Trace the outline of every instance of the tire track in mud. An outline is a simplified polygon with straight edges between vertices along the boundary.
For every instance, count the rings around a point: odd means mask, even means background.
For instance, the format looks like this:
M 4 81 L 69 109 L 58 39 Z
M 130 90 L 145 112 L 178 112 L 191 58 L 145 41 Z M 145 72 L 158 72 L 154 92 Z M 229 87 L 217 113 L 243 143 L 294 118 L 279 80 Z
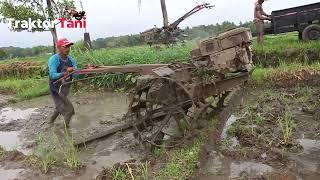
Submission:
M 221 135 L 225 125 L 226 124 L 228 119 L 232 114 L 234 109 L 239 105 L 243 103 L 243 99 L 247 91 L 243 88 L 242 88 L 232 91 L 232 94 L 229 95 L 230 98 L 225 101 L 225 106 L 219 114 L 215 117 L 218 121 L 218 122 L 213 130 L 209 133 L 208 137 L 205 142 L 207 143 L 201 148 L 199 155 L 199 168 L 190 179 L 203 179 L 208 173 L 209 172 L 204 172 L 204 169 L 206 169 L 207 163 L 211 158 L 212 160 L 212 152 L 215 151 L 219 151 L 219 148 L 221 144 Z

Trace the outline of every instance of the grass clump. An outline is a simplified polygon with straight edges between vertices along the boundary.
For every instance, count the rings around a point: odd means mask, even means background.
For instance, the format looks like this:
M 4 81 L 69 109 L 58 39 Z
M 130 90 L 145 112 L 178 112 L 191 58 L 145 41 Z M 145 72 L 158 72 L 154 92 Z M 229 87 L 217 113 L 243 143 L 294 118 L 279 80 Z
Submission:
M 64 163 L 71 169 L 77 169 L 81 167 L 80 155 L 78 149 L 74 144 L 73 136 L 72 135 L 66 127 L 65 125 L 64 136 L 64 140 L 61 144 L 60 142 L 60 149 L 62 150 L 64 157 Z
M 50 168 L 54 166 L 63 165 L 70 169 L 74 170 L 78 169 L 82 166 L 78 149 L 75 147 L 73 139 L 68 130 L 65 130 L 62 139 L 53 133 L 45 135 L 46 134 L 39 134 L 37 138 L 35 150 L 35 155 L 37 159 L 38 164 L 42 170 L 46 173 L 50 170 Z
M 177 149 L 167 150 L 161 149 L 155 153 L 160 155 L 164 153 L 166 157 L 167 155 L 167 161 L 168 163 L 156 173 L 155 178 L 160 180 L 165 179 L 186 179 L 192 175 L 192 174 L 198 165 L 198 159 L 201 148 L 205 141 L 205 140 L 208 136 L 208 132 L 215 126 L 217 122 L 216 120 L 211 120 L 213 121 L 210 121 L 208 129 L 202 132 L 196 137 L 191 145 Z
M 36 140 L 35 156 L 38 157 L 38 163 L 44 173 L 47 173 L 52 166 L 56 164 L 59 160 L 59 156 L 57 153 L 57 142 L 55 138 L 52 140 L 56 141 L 53 143 L 48 141 L 49 139 L 42 135 L 39 135 Z
M 293 133 L 295 126 L 296 126 L 294 121 L 289 111 L 287 109 L 282 117 L 278 118 L 278 124 L 282 134 L 282 142 L 284 145 L 288 145 L 292 143 L 293 141 Z
M 167 63 L 178 60 L 185 61 L 190 61 L 191 57 L 190 52 L 195 45 L 191 43 L 187 43 L 186 45 L 178 45 L 173 47 L 167 48 L 162 47 L 158 48 L 151 47 L 147 46 L 140 46 L 121 48 L 104 49 L 85 52 L 74 54 L 76 60 L 82 65 L 86 64 L 107 65 L 115 65 L 138 64 L 144 64 L 163 63 Z
M 119 167 L 117 168 L 115 168 L 111 169 L 111 176 L 112 180 L 126 180 L 128 179 L 126 171 Z

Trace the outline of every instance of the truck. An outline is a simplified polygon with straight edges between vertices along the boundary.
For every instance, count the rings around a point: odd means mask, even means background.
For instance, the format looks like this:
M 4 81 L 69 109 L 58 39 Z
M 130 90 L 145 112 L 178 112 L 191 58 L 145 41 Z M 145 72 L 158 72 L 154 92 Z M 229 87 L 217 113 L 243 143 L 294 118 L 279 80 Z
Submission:
M 320 2 L 311 4 L 285 9 L 280 10 L 272 11 L 271 16 L 272 20 L 271 21 L 271 27 L 265 28 L 265 34 L 275 34 L 298 31 L 299 33 L 299 40 L 320 40 Z

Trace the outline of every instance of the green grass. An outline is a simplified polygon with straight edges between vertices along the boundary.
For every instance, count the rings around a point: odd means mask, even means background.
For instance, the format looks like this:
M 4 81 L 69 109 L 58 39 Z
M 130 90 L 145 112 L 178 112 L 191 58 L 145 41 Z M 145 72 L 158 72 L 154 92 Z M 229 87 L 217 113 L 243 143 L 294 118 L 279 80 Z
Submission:
M 302 41 L 298 39 L 298 33 L 285 33 L 287 34 L 273 35 L 269 35 L 265 36 L 264 46 L 258 46 L 256 40 L 253 43 L 253 47 L 255 54 L 255 63 L 256 63 L 265 67 L 275 67 L 281 65 L 281 63 L 292 63 L 311 64 L 315 62 L 320 62 L 320 52 L 319 54 L 320 46 L 320 41 Z
M 15 79 L 11 78 L 9 79 L 0 79 L 0 91 L 4 91 L 14 93 L 16 98 L 19 100 L 23 100 L 32 98 L 40 96 L 49 94 L 48 80 L 45 78 L 36 79 L 32 78 L 24 79 Z
M 180 149 L 178 149 L 170 153 L 169 158 L 170 159 L 164 168 L 160 170 L 159 174 L 157 174 L 156 179 L 187 179 L 194 171 L 197 166 L 198 162 L 198 155 L 201 148 L 204 140 L 201 138 L 197 138 L 192 146 Z
M 111 169 L 111 176 L 112 180 L 127 180 L 128 178 L 126 171 L 119 167 L 120 168 L 115 168 Z
M 309 65 L 305 65 L 298 63 L 283 63 L 277 67 L 275 67 L 265 68 L 260 66 L 256 67 L 252 74 L 251 79 L 251 81 L 252 83 L 261 85 L 266 84 L 267 86 L 267 82 L 272 80 L 273 77 L 289 74 L 292 74 L 298 71 L 304 70 L 309 71 L 320 71 L 320 63 L 314 63 Z
M 217 119 L 214 119 L 210 120 L 209 125 L 207 129 L 203 131 L 194 139 L 192 144 L 188 146 L 182 148 L 169 150 L 162 149 L 158 149 L 160 150 L 153 152 L 157 155 L 166 154 L 167 157 L 168 155 L 167 161 L 168 163 L 155 174 L 155 179 L 160 179 L 158 180 L 167 179 L 179 179 L 183 180 L 189 178 L 195 170 L 199 163 L 198 159 L 201 148 L 205 142 L 206 138 L 208 138 L 208 133 L 215 127 L 217 123 Z
M 58 140 L 57 140 L 56 136 L 52 136 L 48 142 L 49 138 L 41 134 L 37 137 L 36 141 L 35 156 L 39 158 L 36 160 L 43 172 L 46 173 L 48 172 L 50 168 L 58 162 L 60 157 L 58 155 L 56 151 L 58 147 L 57 145 Z
M 83 65 L 89 63 L 99 65 L 114 65 L 137 64 L 142 64 L 163 63 L 167 63 L 178 60 L 185 61 L 190 61 L 191 57 L 190 52 L 195 45 L 190 43 L 185 44 L 187 45 L 179 45 L 172 47 L 167 48 L 165 47 L 158 48 L 146 46 L 141 46 L 122 48 L 104 49 L 85 52 L 74 54 L 75 59 L 78 60 L 79 64 Z
M 3 64 L 15 62 L 35 62 L 39 63 L 43 65 L 47 63 L 47 61 L 50 56 L 51 55 L 40 55 L 42 56 L 28 57 L 20 58 L 16 58 L 10 59 L 0 60 L 0 64 Z
M 289 33 L 274 36 L 269 35 L 265 37 L 265 44 L 263 48 L 258 47 L 255 40 L 253 42 L 253 48 L 256 53 L 258 66 L 253 73 L 252 79 L 256 82 L 261 82 L 274 76 L 274 73 L 295 71 L 305 67 L 320 69 L 319 63 L 314 63 L 320 61 L 320 41 L 315 41 L 309 42 L 299 41 L 296 33 Z M 121 48 L 111 48 L 89 51 L 83 51 L 78 43 L 72 50 L 71 54 L 78 62 L 80 68 L 87 64 L 102 65 L 114 65 L 137 64 L 168 63 L 179 60 L 185 62 L 190 62 L 191 58 L 190 51 L 197 45 L 193 40 L 184 45 L 180 44 L 169 48 L 164 46 L 158 47 L 140 46 Z M 37 84 L 39 78 L 45 79 L 47 75 L 47 70 L 42 69 L 40 74 L 29 73 L 31 77 L 17 77 L 6 72 L 10 76 L 0 79 L 0 90 L 4 91 L 7 90 L 16 93 L 16 97 L 20 99 L 27 99 L 43 95 L 48 93 L 47 82 Z M 121 74 L 101 74 L 101 76 L 92 79 L 85 82 L 86 86 L 90 85 L 94 88 L 98 87 L 117 88 L 124 88 L 131 87 L 134 83 L 135 75 Z M 41 67 L 46 67 L 48 55 L 43 56 L 22 58 L 0 61 L 0 64 L 12 62 L 26 62 L 31 61 L 39 63 Z M 291 50 L 291 55 L 288 55 L 288 50 Z M 267 66 L 272 66 L 269 68 L 264 68 Z M 28 84 L 32 86 L 26 86 Z
M 64 156 L 64 163 L 71 169 L 77 169 L 81 167 L 80 155 L 78 149 L 74 144 L 75 144 L 74 141 L 73 136 L 69 131 L 66 126 L 66 124 L 63 125 L 65 125 L 64 132 L 64 139 L 60 144 L 60 149 L 61 149 Z
M 253 41 L 253 46 L 257 53 L 274 52 L 282 52 L 289 49 L 296 49 L 315 50 L 319 50 L 320 48 L 320 41 L 302 41 L 298 39 L 298 34 L 297 32 L 293 32 L 291 33 L 287 33 L 276 35 L 266 35 L 264 38 L 264 46 L 260 47 L 259 45 L 258 47 L 256 40 Z
M 278 118 L 278 124 L 282 134 L 282 143 L 285 145 L 289 145 L 293 140 L 293 133 L 295 126 L 296 126 L 294 121 L 290 112 L 286 109 L 285 114 L 284 113 L 283 117 Z
M 45 173 L 49 171 L 51 167 L 61 165 L 74 170 L 79 169 L 82 165 L 80 158 L 79 150 L 77 148 L 74 144 L 73 138 L 69 131 L 65 127 L 63 137 L 58 137 L 55 133 L 43 134 L 39 134 L 37 137 L 35 149 L 34 154 L 37 157 L 36 162 Z

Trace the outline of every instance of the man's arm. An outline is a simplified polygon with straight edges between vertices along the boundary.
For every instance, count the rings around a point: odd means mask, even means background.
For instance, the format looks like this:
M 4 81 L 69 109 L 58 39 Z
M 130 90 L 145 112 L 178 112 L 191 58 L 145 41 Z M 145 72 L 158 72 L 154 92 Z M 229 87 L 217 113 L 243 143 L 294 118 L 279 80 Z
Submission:
M 48 60 L 49 76 L 50 78 L 54 80 L 58 79 L 63 76 L 63 73 L 57 73 L 58 63 L 58 62 L 55 58 L 55 56 L 53 56 Z
M 70 56 L 69 57 L 72 63 L 72 66 L 74 70 L 78 70 L 77 66 L 77 62 Z M 72 77 L 76 79 L 80 79 L 79 75 L 75 74 L 72 74 Z
M 262 7 L 263 6 L 258 3 L 255 4 L 256 18 L 257 18 L 261 20 L 271 20 L 271 19 L 268 14 L 265 13 Z
M 69 55 L 70 61 L 71 59 L 72 65 L 74 70 L 77 70 L 77 62 L 70 56 Z
M 271 18 L 267 15 L 263 15 L 266 14 L 262 11 L 257 11 L 257 17 L 261 20 L 271 20 Z

